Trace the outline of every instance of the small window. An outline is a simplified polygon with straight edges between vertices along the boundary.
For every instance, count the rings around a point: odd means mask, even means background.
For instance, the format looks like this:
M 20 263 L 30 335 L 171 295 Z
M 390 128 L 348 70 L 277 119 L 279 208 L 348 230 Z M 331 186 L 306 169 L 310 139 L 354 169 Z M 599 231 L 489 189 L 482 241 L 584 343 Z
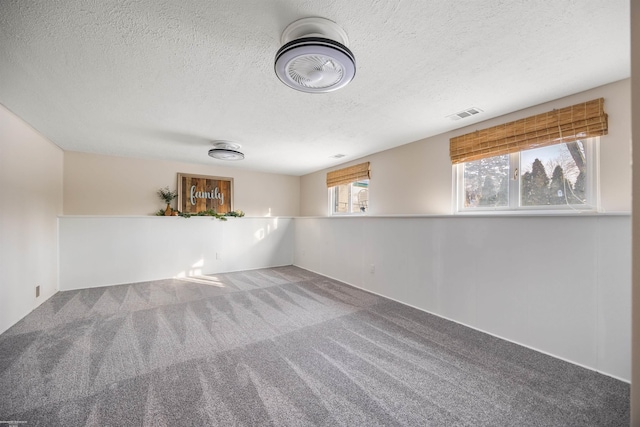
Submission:
M 331 215 L 365 214 L 368 210 L 369 179 L 341 185 L 337 185 L 329 189 L 331 208 L 332 206 Z
M 596 172 L 597 138 L 582 140 L 548 146 L 457 164 L 457 177 L 458 211 L 563 209 L 584 210 L 595 210 L 596 206 L 595 200 L 597 181 Z
M 329 213 L 332 215 L 344 215 L 363 214 L 367 212 L 369 208 L 369 198 L 370 162 L 365 162 L 328 172 L 326 181 L 329 197 Z

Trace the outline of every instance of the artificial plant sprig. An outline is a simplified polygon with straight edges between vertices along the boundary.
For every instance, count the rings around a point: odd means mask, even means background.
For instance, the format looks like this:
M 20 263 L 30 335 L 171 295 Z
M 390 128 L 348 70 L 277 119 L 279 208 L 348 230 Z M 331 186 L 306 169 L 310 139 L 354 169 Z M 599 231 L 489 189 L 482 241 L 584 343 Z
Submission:
M 162 200 L 167 203 L 171 203 L 173 199 L 177 198 L 177 192 L 174 192 L 170 190 L 168 186 L 167 185 L 166 187 L 159 189 L 157 193 Z

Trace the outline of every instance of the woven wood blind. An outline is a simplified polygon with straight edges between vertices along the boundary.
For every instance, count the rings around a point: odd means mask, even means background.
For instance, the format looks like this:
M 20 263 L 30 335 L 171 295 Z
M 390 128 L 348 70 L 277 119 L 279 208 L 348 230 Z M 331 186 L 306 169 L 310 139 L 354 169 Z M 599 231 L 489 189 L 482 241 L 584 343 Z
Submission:
M 365 162 L 360 164 L 329 172 L 328 171 L 326 180 L 328 188 L 361 180 L 370 178 L 369 167 L 369 162 Z
M 608 117 L 604 110 L 604 98 L 594 100 L 515 121 L 470 133 L 450 139 L 450 156 L 453 164 L 506 154 L 539 147 L 561 143 L 570 142 L 580 139 L 604 135 L 608 133 Z

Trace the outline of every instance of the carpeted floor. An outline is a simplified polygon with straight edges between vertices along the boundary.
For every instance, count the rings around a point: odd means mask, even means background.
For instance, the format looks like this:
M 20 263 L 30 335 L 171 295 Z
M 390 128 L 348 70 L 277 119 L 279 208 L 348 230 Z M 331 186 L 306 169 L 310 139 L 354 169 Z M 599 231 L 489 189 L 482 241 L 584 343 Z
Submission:
M 309 426 L 628 426 L 630 385 L 385 299 L 295 267 L 282 267 L 178 280 L 167 280 L 58 293 L 0 337 L 0 421 L 27 421 L 29 426 Z

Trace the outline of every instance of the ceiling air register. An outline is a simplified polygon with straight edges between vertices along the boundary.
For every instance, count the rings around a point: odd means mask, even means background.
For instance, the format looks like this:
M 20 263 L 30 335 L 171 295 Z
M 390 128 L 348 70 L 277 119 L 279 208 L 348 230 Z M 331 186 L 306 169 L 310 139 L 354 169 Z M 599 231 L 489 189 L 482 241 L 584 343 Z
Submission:
M 281 38 L 282 47 L 278 51 L 275 58 L 275 72 L 279 79 L 288 86 L 299 91 L 311 93 L 321 93 L 334 91 L 347 85 L 355 75 L 356 68 L 354 55 L 348 48 L 348 38 L 346 32 L 335 23 L 327 19 L 315 17 L 301 19 L 290 24 L 283 32 Z

